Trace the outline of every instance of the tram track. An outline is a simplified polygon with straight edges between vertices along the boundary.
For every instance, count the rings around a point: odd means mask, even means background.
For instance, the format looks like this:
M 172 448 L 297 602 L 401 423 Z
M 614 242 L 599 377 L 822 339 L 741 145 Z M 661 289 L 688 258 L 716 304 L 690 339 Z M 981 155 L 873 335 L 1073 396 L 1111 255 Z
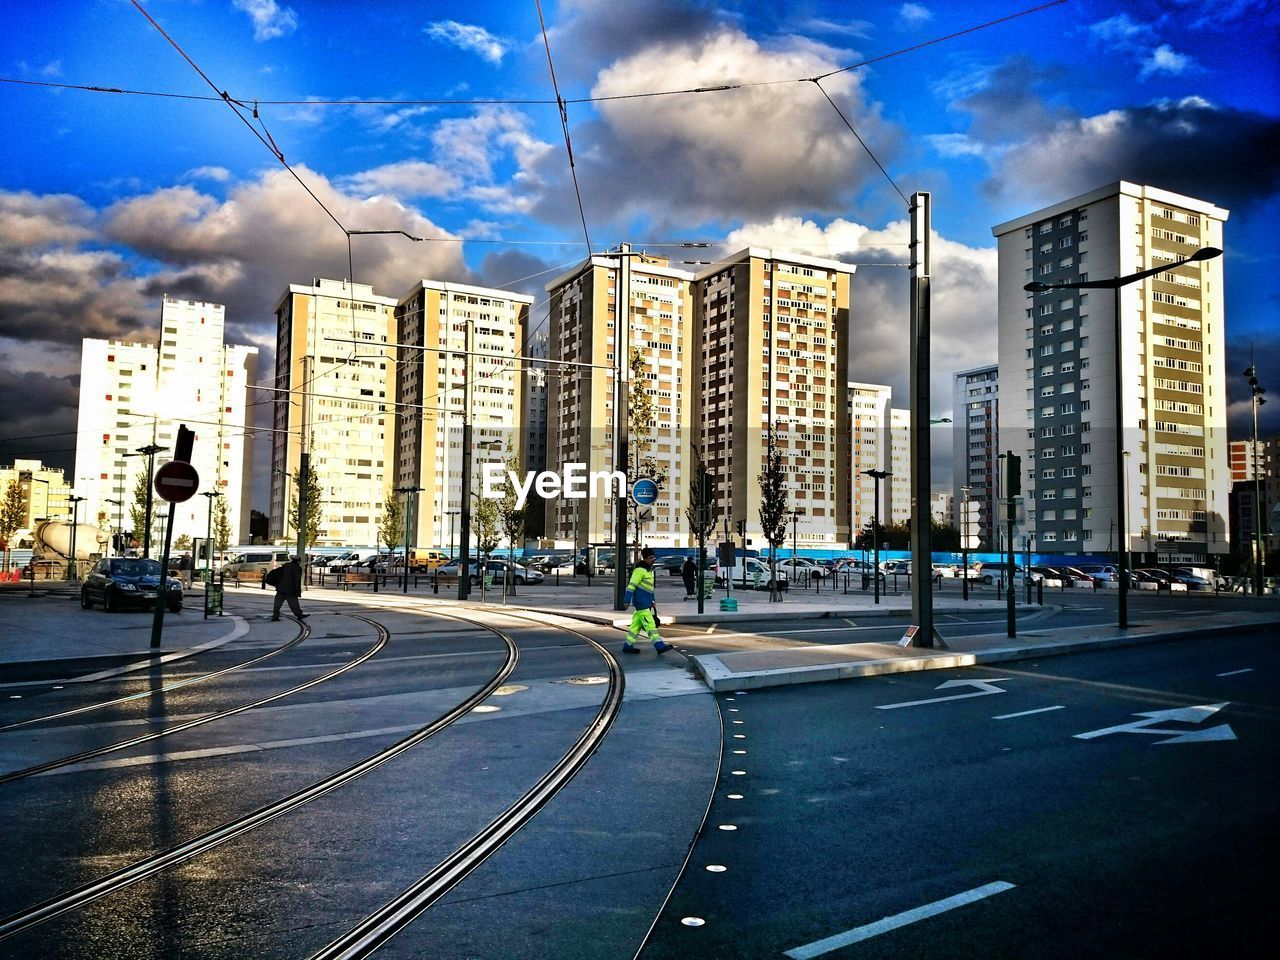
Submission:
M 0 725 L 0 733 L 11 730 L 80 715 L 101 709 L 167 693 L 253 666 L 294 648 L 310 635 L 310 628 L 305 624 L 299 624 L 300 628 L 294 639 L 257 657 L 208 673 L 186 678 L 133 694 L 25 720 Z M 125 676 L 124 682 L 137 682 L 142 678 Z
M 408 926 L 442 896 L 466 878 L 522 828 L 574 778 L 598 748 L 615 720 L 620 709 L 625 686 L 624 674 L 618 661 L 599 641 L 573 628 L 505 611 L 488 611 L 495 615 L 565 632 L 579 637 L 600 654 L 608 668 L 608 688 L 596 715 L 566 752 L 530 789 L 483 828 L 408 888 L 312 956 L 309 960 L 356 960 L 367 957 Z
M 341 675 L 367 661 L 386 647 L 390 634 L 376 624 L 378 631 L 378 638 L 373 645 L 358 656 L 346 662 L 335 669 L 290 688 L 259 699 L 145 734 L 0 775 L 0 785 L 19 780 L 137 746 L 255 709 L 304 691 Z M 304 624 L 300 641 L 310 635 L 310 627 Z M 363 616 L 354 618 L 364 620 Z
M 427 615 L 478 626 L 497 635 L 506 645 L 506 657 L 500 667 L 473 693 L 432 721 L 386 748 L 302 789 L 225 823 L 196 837 L 144 858 L 88 883 L 73 888 L 0 921 L 0 942 L 126 888 L 166 869 L 188 861 L 331 792 L 370 772 L 445 729 L 472 711 L 502 685 L 514 670 L 519 660 L 519 650 L 511 636 L 492 625 L 432 609 Z M 390 635 L 385 626 L 373 619 L 353 614 L 345 614 L 370 624 L 379 632 L 380 643 L 383 647 Z

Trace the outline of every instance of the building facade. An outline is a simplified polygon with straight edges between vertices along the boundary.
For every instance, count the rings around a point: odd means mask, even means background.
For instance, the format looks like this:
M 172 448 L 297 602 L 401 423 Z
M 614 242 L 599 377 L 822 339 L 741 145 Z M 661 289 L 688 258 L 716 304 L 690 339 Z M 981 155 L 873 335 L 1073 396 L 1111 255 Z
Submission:
M 892 390 L 886 385 L 851 382 L 846 385 L 850 443 L 850 501 L 851 535 L 853 540 L 877 518 L 884 524 L 890 513 L 888 500 L 891 478 L 876 483 L 875 477 L 866 475 L 867 470 L 890 471 L 889 431 Z M 879 489 L 879 501 L 875 494 Z
M 452 550 L 457 541 L 462 492 L 463 424 L 469 420 L 472 427 L 472 488 L 479 491 L 485 463 L 521 459 L 521 470 L 528 470 L 526 363 L 516 358 L 525 355 L 531 297 L 494 289 L 423 279 L 401 298 L 395 308 L 398 377 L 396 383 L 398 426 L 395 432 L 394 470 L 388 469 L 389 488 L 406 489 L 417 487 L 407 533 L 409 542 L 417 547 L 448 546 Z
M 74 493 L 87 498 L 80 508 L 82 520 L 96 523 L 102 518 L 110 528 L 134 529 L 130 513 L 136 502 L 139 478 L 146 475 L 150 461 L 137 450 L 150 444 L 164 448 L 154 456 L 157 467 L 172 457 L 179 424 L 195 432 L 191 462 L 200 477 L 200 492 L 219 493 L 231 530 L 232 543 L 248 540 L 252 429 L 249 416 L 249 389 L 256 374 L 257 347 L 225 344 L 225 306 L 164 296 L 161 307 L 161 329 L 157 344 L 95 339 L 83 340 Z M 157 554 L 164 535 L 163 516 L 174 510 L 173 538 L 204 538 L 209 527 L 210 501 L 198 495 L 172 507 L 154 496 L 152 552 Z M 134 530 L 134 540 L 143 541 L 142 531 Z
M 909 409 L 891 409 L 889 431 L 889 465 L 893 475 L 889 481 L 889 511 L 884 523 L 906 523 L 910 520 L 912 511 L 911 468 L 911 418 Z
M 1000 535 L 998 517 L 1000 447 L 999 430 L 999 372 L 998 363 L 956 372 L 953 384 L 952 466 L 953 472 L 954 525 L 961 527 L 960 509 L 967 491 L 967 497 L 977 515 L 979 540 L 995 549 Z
M 621 302 L 629 324 L 629 341 L 637 360 L 628 372 L 635 389 L 646 393 L 654 414 L 650 423 L 628 431 L 631 456 L 648 462 L 659 481 L 660 496 L 646 520 L 632 512 L 632 539 L 637 539 L 634 524 L 639 522 L 639 540 L 654 546 L 681 546 L 690 542 L 684 508 L 687 503 L 692 457 L 689 426 L 693 421 L 696 388 L 690 358 L 694 350 L 690 275 L 670 267 L 666 258 L 623 250 L 617 255 L 596 256 L 548 283 L 550 328 L 548 346 L 551 360 L 547 372 L 547 457 L 550 465 L 583 464 L 589 474 L 614 470 L 615 319 Z M 614 502 L 599 485 L 584 499 L 559 498 L 545 502 L 547 536 L 580 547 L 613 541 Z
M 297 534 L 294 517 L 297 477 L 304 449 L 309 453 L 310 469 L 319 490 L 320 520 L 316 544 L 324 546 L 375 546 L 379 541 L 379 526 L 394 474 L 396 362 L 387 345 L 396 333 L 395 300 L 375 294 L 371 286 L 317 278 L 311 285 L 290 285 L 274 309 L 277 330 L 274 386 L 270 529 L 273 540 L 292 543 Z
M 1112 291 L 1059 289 L 1030 295 L 1022 287 L 1033 280 L 1049 283 L 1115 278 L 1180 260 L 1207 246 L 1221 247 L 1227 211 L 1204 201 L 1121 181 L 994 227 L 998 245 L 999 354 L 1002 434 L 1021 459 L 1028 521 L 1024 534 L 1041 553 L 1115 552 L 1126 542 L 1138 562 L 1203 562 L 1230 549 L 1227 518 L 1230 471 L 1227 453 L 1223 281 L 1221 259 L 1196 263 L 1119 288 L 1119 324 Z M 1121 430 L 1128 529 L 1118 530 L 1117 429 Z M 1124 423 L 1115 422 L 1116 390 L 1122 390 Z
M 798 511 L 793 536 L 800 547 L 842 549 L 851 543 L 850 415 L 848 406 L 849 324 L 853 266 L 832 260 L 797 255 L 779 256 L 767 249 L 749 247 L 701 270 L 695 277 L 694 296 L 698 317 L 698 345 L 692 383 L 700 386 L 696 438 L 716 479 L 719 514 L 734 529 L 742 522 L 751 548 L 766 548 L 759 520 L 760 484 L 770 437 L 781 454 L 790 510 Z M 788 524 L 788 543 L 792 542 L 792 524 Z
M 11 484 L 18 483 L 22 501 L 22 517 L 10 548 L 16 548 L 21 543 L 27 543 L 31 531 L 37 521 L 47 519 L 71 519 L 72 506 L 68 498 L 72 491 L 61 468 L 46 467 L 41 460 L 16 458 L 10 466 L 0 465 L 0 500 L 6 496 Z M 96 524 L 97 515 L 88 516 L 81 505 L 80 522 Z M 113 515 L 101 529 L 113 531 L 117 529 Z

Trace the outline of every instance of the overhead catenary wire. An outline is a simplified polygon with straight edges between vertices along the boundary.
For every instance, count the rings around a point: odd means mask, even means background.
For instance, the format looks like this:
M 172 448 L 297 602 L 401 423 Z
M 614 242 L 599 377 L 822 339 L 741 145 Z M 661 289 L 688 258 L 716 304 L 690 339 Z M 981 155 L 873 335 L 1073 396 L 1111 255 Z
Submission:
M 582 226 L 585 243 L 589 256 L 592 248 L 575 166 L 569 129 L 566 104 L 559 92 L 548 36 L 540 0 L 535 0 L 544 46 L 546 52 L 551 81 L 556 98 L 566 148 L 569 167 Z
M 815 78 L 811 81 L 820 90 L 828 102 L 884 176 L 903 201 L 909 205 L 910 201 L 898 186 L 880 161 L 822 85 L 820 79 Z

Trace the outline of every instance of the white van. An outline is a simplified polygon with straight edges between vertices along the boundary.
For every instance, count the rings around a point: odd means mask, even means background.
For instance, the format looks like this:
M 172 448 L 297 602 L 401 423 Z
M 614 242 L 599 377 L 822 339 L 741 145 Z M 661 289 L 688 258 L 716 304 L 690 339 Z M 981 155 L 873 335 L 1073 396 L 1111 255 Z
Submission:
M 251 575 L 264 576 L 266 572 L 287 562 L 290 556 L 289 552 L 265 548 L 261 550 L 246 551 L 236 555 L 222 567 L 223 573 L 229 578 L 248 579 Z

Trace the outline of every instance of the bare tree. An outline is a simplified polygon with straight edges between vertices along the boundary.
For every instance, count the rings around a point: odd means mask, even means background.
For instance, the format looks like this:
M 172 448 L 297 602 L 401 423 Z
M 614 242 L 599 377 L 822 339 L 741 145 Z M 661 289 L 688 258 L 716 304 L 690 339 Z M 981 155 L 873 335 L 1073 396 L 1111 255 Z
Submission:
M 779 602 L 782 598 L 777 586 L 777 547 L 785 541 L 788 511 L 788 498 L 782 464 L 782 455 L 770 431 L 764 467 L 758 477 L 761 493 L 759 516 L 763 534 L 770 547 L 771 585 L 770 600 Z

